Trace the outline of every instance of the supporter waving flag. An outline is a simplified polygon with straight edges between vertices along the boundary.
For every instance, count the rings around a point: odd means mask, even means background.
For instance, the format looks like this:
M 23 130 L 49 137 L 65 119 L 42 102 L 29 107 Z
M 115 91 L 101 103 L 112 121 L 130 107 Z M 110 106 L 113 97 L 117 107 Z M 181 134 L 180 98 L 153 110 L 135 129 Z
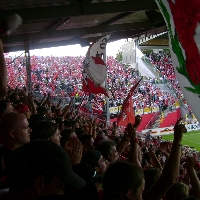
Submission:
M 118 126 L 121 126 L 126 127 L 128 123 L 135 123 L 135 119 L 133 107 L 132 97 L 135 90 L 139 84 L 142 79 L 142 78 L 130 89 L 129 93 L 123 103 L 121 112 L 118 117 L 117 120 Z
M 104 37 L 92 44 L 89 48 L 84 61 L 83 62 L 83 91 L 87 93 L 92 93 L 97 94 L 101 93 L 106 95 L 107 97 L 108 95 L 106 89 L 101 85 L 105 82 L 107 75 L 107 68 L 106 64 L 102 58 L 105 54 L 106 45 L 110 35 Z

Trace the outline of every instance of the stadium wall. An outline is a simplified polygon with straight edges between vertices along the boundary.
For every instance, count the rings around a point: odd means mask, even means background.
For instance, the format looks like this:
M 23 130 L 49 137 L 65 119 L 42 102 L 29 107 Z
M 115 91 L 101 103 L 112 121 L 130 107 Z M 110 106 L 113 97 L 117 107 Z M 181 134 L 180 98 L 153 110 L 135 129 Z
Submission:
M 142 123 L 141 121 L 140 125 L 137 130 L 138 131 L 140 132 L 145 129 L 145 127 L 154 115 L 154 113 L 152 113 L 148 114 L 142 115 Z
M 168 114 L 164 120 L 160 125 L 159 128 L 174 126 L 176 122 L 181 116 L 180 112 L 180 108 L 179 108 L 174 112 L 168 113 Z

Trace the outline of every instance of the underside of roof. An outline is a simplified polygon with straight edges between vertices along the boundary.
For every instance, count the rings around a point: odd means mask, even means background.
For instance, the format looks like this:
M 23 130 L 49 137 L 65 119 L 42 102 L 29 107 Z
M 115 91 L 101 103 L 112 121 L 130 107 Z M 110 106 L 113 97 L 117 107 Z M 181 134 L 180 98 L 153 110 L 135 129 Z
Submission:
M 154 0 L 135 0 L 121 1 L 99 0 L 95 0 L 91 2 L 79 0 L 70 1 L 60 0 L 12 0 L 2 0 L 0 6 L 0 21 L 15 13 L 19 14 L 23 20 L 23 24 L 8 36 L 2 36 L 1 38 L 4 44 L 4 51 L 7 52 L 18 51 L 26 49 L 36 49 L 68 45 L 79 44 L 82 46 L 87 46 L 91 43 L 108 34 L 111 34 L 110 42 L 121 39 L 132 38 L 138 38 L 144 35 L 154 34 L 166 30 L 165 22 Z

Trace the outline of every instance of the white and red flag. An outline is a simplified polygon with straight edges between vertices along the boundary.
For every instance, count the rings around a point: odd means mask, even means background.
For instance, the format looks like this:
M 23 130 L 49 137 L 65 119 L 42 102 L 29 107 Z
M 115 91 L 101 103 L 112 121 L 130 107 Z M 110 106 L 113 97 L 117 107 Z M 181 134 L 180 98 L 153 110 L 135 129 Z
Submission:
M 96 102 L 92 102 L 92 107 L 93 115 L 97 114 L 98 115 L 102 115 L 103 111 L 102 105 L 97 101 Z
M 83 63 L 83 91 L 87 93 L 91 93 L 98 94 L 100 93 L 105 95 L 108 96 L 106 89 L 101 85 L 105 82 L 107 75 L 107 68 L 106 64 L 102 58 L 104 56 L 107 42 L 110 36 L 111 35 L 107 36 L 106 36 L 97 41 L 90 46 L 86 55 L 86 57 Z
M 101 57 L 97 57 L 89 56 L 90 57 L 86 57 L 83 63 L 84 70 L 90 79 L 93 80 L 94 84 L 97 86 L 99 86 L 104 83 L 105 80 L 107 75 L 107 67 L 105 63 Z
M 106 35 L 108 36 L 105 36 L 95 42 L 91 44 L 86 55 L 87 56 L 99 57 L 103 57 L 104 56 L 106 52 L 105 49 L 106 51 L 106 46 L 108 41 L 110 37 L 110 35 Z
M 117 119 L 117 123 L 119 127 L 120 126 L 126 127 L 128 123 L 130 123 L 134 124 L 135 122 L 135 118 L 133 106 L 132 97 L 135 90 L 138 86 L 140 82 L 142 79 L 142 78 L 132 87 L 123 103 L 122 107 L 121 112 L 118 117 Z

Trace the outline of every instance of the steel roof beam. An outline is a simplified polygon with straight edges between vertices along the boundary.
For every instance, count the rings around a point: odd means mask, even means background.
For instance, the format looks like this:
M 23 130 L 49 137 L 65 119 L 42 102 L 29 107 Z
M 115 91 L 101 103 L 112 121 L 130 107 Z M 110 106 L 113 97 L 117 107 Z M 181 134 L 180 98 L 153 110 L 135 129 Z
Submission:
M 110 13 L 125 12 L 129 12 L 153 10 L 158 10 L 158 7 L 155 1 L 156 0 L 142 0 L 138 1 L 130 0 L 128 1 L 122 1 L 95 3 L 91 3 L 87 5 L 77 5 L 55 6 L 50 7 L 30 8 L 23 9 L 9 10 L 0 10 L 0 19 L 4 18 L 11 14 L 15 13 L 19 14 L 22 18 L 24 22 L 26 21 L 50 19 L 59 18 L 78 16 L 87 15 L 103 14 Z

